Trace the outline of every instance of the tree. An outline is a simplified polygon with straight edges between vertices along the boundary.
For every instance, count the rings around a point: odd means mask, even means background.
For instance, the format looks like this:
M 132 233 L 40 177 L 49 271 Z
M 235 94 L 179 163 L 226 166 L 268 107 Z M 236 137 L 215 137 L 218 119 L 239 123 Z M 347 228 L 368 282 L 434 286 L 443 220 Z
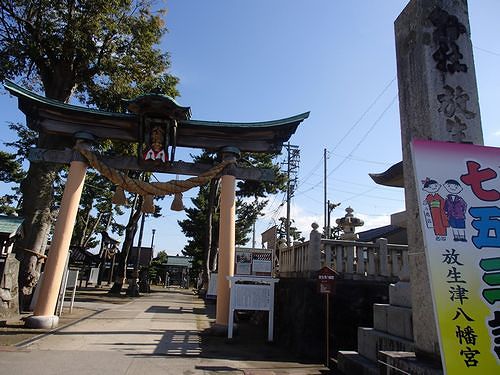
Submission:
M 72 95 L 88 105 L 107 110 L 123 110 L 122 98 L 130 98 L 155 89 L 173 97 L 177 96 L 177 79 L 168 73 L 169 56 L 156 47 L 166 31 L 162 18 L 164 10 L 153 11 L 154 0 L 70 0 L 62 2 L 57 0 L 0 0 L 0 80 L 19 78 L 26 85 L 38 91 L 43 91 L 46 97 L 68 103 Z M 46 241 L 52 222 L 51 207 L 53 203 L 54 186 L 60 167 L 41 163 L 32 163 L 21 186 L 22 200 L 20 215 L 24 217 L 24 237 L 16 243 L 16 253 L 21 262 L 20 289 L 26 298 L 20 298 L 28 303 L 33 289 L 27 285 L 26 275 L 33 252 L 45 252 Z M 72 146 L 73 140 L 65 138 L 40 134 L 36 145 L 41 148 L 57 149 Z
M 0 151 L 0 180 L 5 183 L 13 183 L 18 184 L 24 178 L 25 174 L 20 165 L 16 160 L 16 156 L 7 152 Z M 16 213 L 17 207 L 17 198 L 17 194 L 4 194 L 4 195 L 0 197 L 0 213 L 9 215 Z M 10 188 L 16 193 L 17 186 Z
M 187 219 L 178 222 L 184 234 L 189 238 L 188 243 L 183 250 L 183 254 L 193 257 L 193 272 L 202 272 L 203 290 L 207 288 L 209 275 L 215 268 L 215 257 L 217 253 L 218 243 L 219 217 L 215 204 L 218 200 L 219 193 L 217 188 L 218 184 L 217 180 L 213 180 L 209 185 L 200 187 L 197 197 L 191 199 L 194 207 L 186 208 Z M 259 181 L 239 181 L 237 185 L 236 200 L 236 226 L 235 241 L 237 245 L 244 245 L 248 240 L 247 236 L 251 231 L 254 224 L 267 203 L 266 195 L 285 190 L 285 176 L 279 172 L 279 166 L 272 162 L 275 155 L 265 154 L 245 154 L 241 155 L 239 163 L 246 163 L 258 168 L 270 168 L 274 170 L 276 175 L 276 181 L 272 183 Z M 214 155 L 205 152 L 193 159 L 198 162 L 214 162 Z
M 155 258 L 153 258 L 147 270 L 148 274 L 150 280 L 154 280 L 157 284 L 159 282 L 160 278 L 165 277 L 164 265 L 167 263 L 168 258 L 168 254 L 164 251 L 160 251 Z M 166 282 L 166 280 L 163 281 Z
M 143 214 L 141 211 L 141 207 L 143 202 L 143 197 L 135 193 L 131 206 L 129 219 L 125 228 L 125 237 L 118 260 L 117 272 L 115 274 L 115 280 L 109 292 L 111 294 L 120 294 L 127 275 L 128 258 L 138 226 L 139 220 Z
M 0 162 L 0 180 L 6 183 L 12 183 L 11 189 L 14 194 L 5 194 L 0 197 L 0 201 L 1 205 L 0 212 L 7 214 L 17 214 L 22 201 L 20 198 L 20 190 L 19 185 L 26 176 L 22 166 L 24 160 L 26 159 L 29 148 L 33 145 L 36 140 L 37 136 L 36 132 L 32 131 L 22 124 L 16 123 L 9 123 L 10 130 L 14 131 L 19 135 L 15 141 L 3 143 L 8 147 L 14 149 L 14 153 L 1 151 Z
M 210 213 L 210 208 L 208 203 L 209 199 L 209 186 L 205 185 L 200 187 L 197 196 L 190 199 L 194 207 L 186 207 L 185 211 L 187 218 L 178 222 L 181 229 L 188 239 L 188 243 L 181 252 L 185 255 L 193 257 L 193 268 L 192 272 L 197 273 L 201 271 L 206 274 L 206 267 L 210 268 L 210 251 L 217 247 L 217 242 L 211 240 L 218 238 L 218 226 L 214 223 L 218 223 L 219 218 L 217 213 Z M 207 232 L 207 228 L 210 228 L 210 232 Z M 206 246 L 211 246 L 208 250 Z
M 287 218 L 285 217 L 280 217 L 279 220 L 279 224 L 277 227 L 277 235 L 278 239 L 283 239 L 286 244 L 287 231 L 286 226 Z M 304 242 L 306 237 L 301 236 L 302 232 L 298 231 L 296 227 L 292 225 L 294 222 L 293 218 L 290 221 L 290 228 L 289 226 L 291 240 L 294 241 Z
M 99 242 L 97 238 L 98 234 L 111 228 L 111 232 L 115 233 L 123 228 L 118 225 L 112 225 L 114 217 L 124 214 L 122 208 L 112 204 L 113 188 L 112 183 L 104 177 L 92 170 L 87 172 L 85 183 L 80 201 L 80 205 L 73 233 L 71 244 L 85 250 L 93 248 L 97 246 Z

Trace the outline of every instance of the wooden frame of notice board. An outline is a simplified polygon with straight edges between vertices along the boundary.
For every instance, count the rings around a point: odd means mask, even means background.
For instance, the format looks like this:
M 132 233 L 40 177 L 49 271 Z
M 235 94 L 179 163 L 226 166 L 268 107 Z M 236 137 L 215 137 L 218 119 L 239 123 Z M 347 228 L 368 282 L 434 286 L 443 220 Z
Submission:
M 234 273 L 236 275 L 268 276 L 271 276 L 273 272 L 272 251 L 269 249 L 241 248 L 236 248 L 235 256 Z

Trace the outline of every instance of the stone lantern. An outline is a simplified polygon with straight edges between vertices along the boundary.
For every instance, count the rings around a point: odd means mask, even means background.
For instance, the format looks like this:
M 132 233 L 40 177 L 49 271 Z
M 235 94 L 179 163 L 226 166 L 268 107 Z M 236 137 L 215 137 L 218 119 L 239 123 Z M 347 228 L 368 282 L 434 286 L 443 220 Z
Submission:
M 345 240 L 357 240 L 358 236 L 355 232 L 355 227 L 359 227 L 364 225 L 364 223 L 361 219 L 354 217 L 353 212 L 354 211 L 350 206 L 345 209 L 346 213 L 344 217 L 337 219 L 336 222 L 343 232 L 340 236 L 340 239 Z

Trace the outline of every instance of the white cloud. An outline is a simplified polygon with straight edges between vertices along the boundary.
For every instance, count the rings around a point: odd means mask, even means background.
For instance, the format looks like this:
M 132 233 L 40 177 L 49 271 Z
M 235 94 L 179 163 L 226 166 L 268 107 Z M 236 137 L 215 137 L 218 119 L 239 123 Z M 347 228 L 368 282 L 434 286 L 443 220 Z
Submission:
M 294 205 L 291 210 L 291 216 L 294 221 L 294 226 L 301 232 L 303 237 L 307 240 L 309 239 L 309 235 L 312 229 L 311 225 L 313 222 L 317 222 L 321 229 L 323 225 L 322 220 L 322 215 L 316 215 L 306 214 L 303 209 L 299 206 Z
M 311 224 L 315 221 L 319 226 L 318 231 L 323 231 L 323 213 L 313 214 L 308 208 L 304 208 L 300 205 L 294 204 L 291 208 L 291 217 L 294 221 L 294 226 L 301 232 L 303 237 L 307 240 L 312 229 Z M 354 211 L 354 216 L 363 220 L 364 225 L 355 229 L 358 232 L 365 231 L 371 229 L 388 225 L 390 224 L 390 214 L 371 215 L 360 213 Z M 286 205 L 284 205 L 277 211 L 265 212 L 267 214 L 263 220 L 268 224 L 269 220 L 267 215 L 274 214 L 274 218 L 286 217 Z M 338 209 L 332 212 L 331 221 L 331 225 L 332 227 L 336 225 L 335 221 L 336 219 L 345 215 L 345 211 Z

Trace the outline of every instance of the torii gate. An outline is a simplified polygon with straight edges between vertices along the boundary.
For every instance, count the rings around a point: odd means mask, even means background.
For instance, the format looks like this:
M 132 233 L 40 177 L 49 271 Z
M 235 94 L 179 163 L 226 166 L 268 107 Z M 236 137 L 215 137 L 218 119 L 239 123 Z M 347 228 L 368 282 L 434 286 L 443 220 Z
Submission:
M 58 317 L 54 315 L 60 285 L 88 165 L 114 172 L 106 176 L 116 183 L 111 175 L 119 179 L 123 178 L 117 170 L 135 170 L 200 176 L 186 180 L 200 185 L 217 175 L 221 175 L 220 221 L 216 325 L 221 328 L 227 328 L 229 307 L 229 284 L 226 277 L 234 274 L 235 236 L 235 179 L 274 181 L 274 176 L 271 170 L 239 167 L 235 165 L 240 152 L 254 152 L 271 153 L 278 152 L 296 130 L 299 124 L 309 116 L 309 112 L 283 119 L 265 122 L 243 123 L 200 121 L 191 120 L 190 108 L 181 106 L 168 96 L 157 94 L 145 94 L 127 102 L 129 113 L 107 112 L 63 103 L 35 94 L 7 80 L 5 87 L 10 93 L 18 98 L 19 109 L 25 114 L 28 127 L 41 133 L 75 138 L 76 143 L 75 150 L 48 150 L 34 149 L 29 158 L 31 162 L 50 162 L 70 164 L 68 175 L 55 228 L 50 252 L 46 262 L 44 279 L 34 314 L 26 320 L 29 326 L 39 328 L 52 328 L 58 326 Z M 117 140 L 139 144 L 139 158 L 125 157 L 101 158 L 91 151 L 89 143 L 100 139 Z M 186 147 L 204 149 L 219 153 L 224 161 L 217 166 L 174 161 L 176 147 Z M 161 183 L 130 190 L 145 195 L 156 195 L 167 183 Z M 172 180 L 169 193 L 181 192 L 176 182 Z

